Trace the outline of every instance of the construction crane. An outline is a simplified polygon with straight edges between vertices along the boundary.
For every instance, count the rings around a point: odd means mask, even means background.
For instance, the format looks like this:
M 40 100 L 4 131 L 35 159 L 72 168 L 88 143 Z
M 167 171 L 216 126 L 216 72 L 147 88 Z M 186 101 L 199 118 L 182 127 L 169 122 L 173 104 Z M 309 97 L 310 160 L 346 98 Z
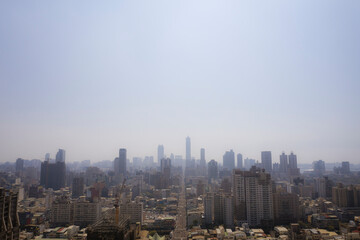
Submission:
M 126 178 L 124 178 L 122 185 L 119 192 L 118 190 L 117 192 L 114 206 L 115 208 L 115 222 L 117 226 L 119 223 L 119 204 L 120 198 L 125 186 Z

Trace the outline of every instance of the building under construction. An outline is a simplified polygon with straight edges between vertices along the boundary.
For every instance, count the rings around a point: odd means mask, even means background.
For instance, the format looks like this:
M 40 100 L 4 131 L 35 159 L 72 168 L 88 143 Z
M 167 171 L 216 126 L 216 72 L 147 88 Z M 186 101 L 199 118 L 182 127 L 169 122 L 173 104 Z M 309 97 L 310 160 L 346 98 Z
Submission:
M 88 240 L 135 240 L 140 230 L 140 224 L 130 224 L 130 215 L 120 215 L 116 217 L 116 209 L 109 209 L 104 215 L 101 220 L 92 225 L 88 227 L 86 231 Z
M 15 240 L 19 239 L 19 221 L 17 211 L 17 200 L 18 196 L 17 193 L 13 193 L 10 191 L 3 188 L 0 188 L 0 220 L 1 218 L 0 225 L 0 239 L 3 240 Z

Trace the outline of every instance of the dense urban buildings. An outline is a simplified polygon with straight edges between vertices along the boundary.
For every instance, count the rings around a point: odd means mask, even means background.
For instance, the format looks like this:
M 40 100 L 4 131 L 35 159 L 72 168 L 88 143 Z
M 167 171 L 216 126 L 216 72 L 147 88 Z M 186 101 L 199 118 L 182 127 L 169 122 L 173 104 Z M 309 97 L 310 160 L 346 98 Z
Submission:
M 2 195 L 0 199 L 1 212 L 8 224 L 2 225 L 0 236 L 6 239 L 19 239 L 13 236 L 23 236 L 61 237 L 70 236 L 76 239 L 134 239 L 144 235 L 144 239 L 163 238 L 184 238 L 191 235 L 196 240 L 200 232 L 211 238 L 223 239 L 239 237 L 243 239 L 254 236 L 280 238 L 291 235 L 295 239 L 309 239 L 309 233 L 306 227 L 310 226 L 320 230 L 310 230 L 319 237 L 323 236 L 322 228 L 336 233 L 345 232 L 345 225 L 360 216 L 360 175 L 351 169 L 349 162 L 341 162 L 334 166 L 332 171 L 326 171 L 325 161 L 314 161 L 312 170 L 310 164 L 306 165 L 306 169 L 300 172 L 297 155 L 292 152 L 288 155 L 283 151 L 278 162 L 272 163 L 270 151 L 259 152 L 259 161 L 252 158 L 243 158 L 243 154 L 236 154 L 236 168 L 234 150 L 226 151 L 220 165 L 214 158 L 207 163 L 205 156 L 205 148 L 199 149 L 199 159 L 192 157 L 189 162 L 180 155 L 171 154 L 168 159 L 163 152 L 164 146 L 158 146 L 158 156 L 163 156 L 158 163 L 153 162 L 153 156 L 133 157 L 131 162 L 127 158 L 127 150 L 123 148 L 119 149 L 119 156 L 113 161 L 105 161 L 98 164 L 85 161 L 65 164 L 65 151 L 60 149 L 53 160 L 47 153 L 43 162 L 17 158 L 10 173 L 0 172 L 0 184 Z M 186 155 L 190 155 L 190 137 L 186 141 Z M 346 230 L 348 234 L 354 234 L 352 230 Z

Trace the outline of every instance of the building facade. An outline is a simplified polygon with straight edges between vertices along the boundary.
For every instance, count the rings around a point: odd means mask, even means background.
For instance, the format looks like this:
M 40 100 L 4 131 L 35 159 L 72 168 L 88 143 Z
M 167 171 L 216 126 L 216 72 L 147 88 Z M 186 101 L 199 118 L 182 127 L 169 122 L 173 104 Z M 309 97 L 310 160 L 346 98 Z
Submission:
M 270 174 L 265 172 L 258 168 L 253 167 L 248 171 L 233 170 L 233 186 L 235 218 L 239 223 L 247 223 L 251 226 L 259 226 L 266 223 L 273 221 L 273 204 L 272 189 L 271 178 Z

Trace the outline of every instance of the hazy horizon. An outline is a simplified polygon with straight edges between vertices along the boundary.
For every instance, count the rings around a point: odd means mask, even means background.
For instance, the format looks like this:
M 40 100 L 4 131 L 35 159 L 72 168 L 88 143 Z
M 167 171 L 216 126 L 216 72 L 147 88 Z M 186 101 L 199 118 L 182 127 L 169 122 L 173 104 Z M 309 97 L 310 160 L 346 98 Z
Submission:
M 297 154 L 299 163 L 309 163 L 320 159 L 329 163 L 345 161 L 360 163 L 360 1 L 275 1 L 267 2 L 245 1 L 198 1 L 44 1 L 28 2 L 2 1 L 0 7 L 0 162 L 13 162 L 18 158 L 43 160 L 46 153 L 54 157 L 59 148 L 66 149 L 66 162 L 113 160 L 118 154 L 119 148 L 126 148 L 129 160 L 133 157 L 157 156 L 157 145 L 163 144 L 167 157 L 172 153 L 185 157 L 185 137 L 191 136 L 192 156 L 199 159 L 201 147 L 206 149 L 206 160 L 214 159 L 221 162 L 224 152 L 232 149 L 246 157 L 260 160 L 261 151 L 272 151 L 273 162 L 278 162 L 281 152 Z

